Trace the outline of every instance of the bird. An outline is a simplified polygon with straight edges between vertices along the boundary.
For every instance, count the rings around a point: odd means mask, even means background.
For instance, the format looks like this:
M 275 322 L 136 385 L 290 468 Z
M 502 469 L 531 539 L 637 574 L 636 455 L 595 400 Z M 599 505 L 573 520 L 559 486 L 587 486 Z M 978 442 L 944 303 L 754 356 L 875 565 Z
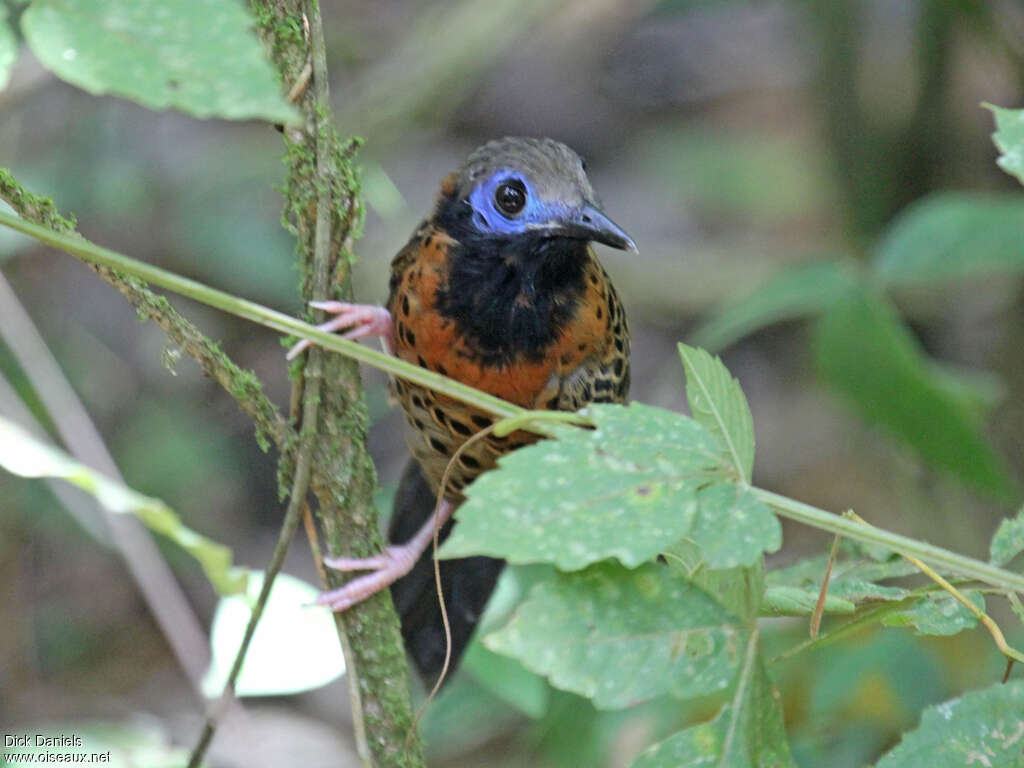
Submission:
M 391 263 L 388 299 L 384 307 L 329 301 L 310 303 L 334 316 L 319 328 L 351 338 L 382 337 L 388 351 L 403 360 L 457 380 L 527 409 L 576 411 L 592 403 L 622 403 L 630 385 L 629 330 L 623 306 L 591 243 L 637 253 L 635 242 L 601 210 L 581 157 L 565 144 L 546 138 L 504 137 L 477 147 L 460 168 L 444 178 L 434 208 Z M 410 426 L 407 440 L 411 455 L 395 496 L 386 551 L 370 558 L 327 557 L 324 563 L 340 571 L 369 571 L 336 590 L 323 593 L 317 602 L 341 611 L 390 586 L 406 648 L 428 686 L 443 672 L 447 650 L 430 549 L 436 524 L 442 541 L 453 525 L 452 513 L 463 501 L 466 487 L 505 454 L 539 439 L 523 430 L 501 437 L 488 433 L 465 448 L 453 463 L 435 519 L 435 505 L 449 461 L 469 438 L 493 425 L 491 414 L 396 377 L 391 386 Z M 439 562 L 441 581 L 452 632 L 450 670 L 457 666 L 504 565 L 503 560 L 479 556 Z M 291 358 L 311 343 L 303 340 L 290 351 Z

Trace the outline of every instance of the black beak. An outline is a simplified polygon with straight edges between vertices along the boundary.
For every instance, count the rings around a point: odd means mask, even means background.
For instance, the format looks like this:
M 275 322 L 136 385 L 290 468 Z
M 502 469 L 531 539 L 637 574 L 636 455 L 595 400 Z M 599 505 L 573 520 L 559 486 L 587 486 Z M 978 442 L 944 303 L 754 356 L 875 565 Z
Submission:
M 630 251 L 635 253 L 639 250 L 631 237 L 595 206 L 585 202 L 563 226 L 560 233 L 566 236 L 598 242 L 617 249 Z

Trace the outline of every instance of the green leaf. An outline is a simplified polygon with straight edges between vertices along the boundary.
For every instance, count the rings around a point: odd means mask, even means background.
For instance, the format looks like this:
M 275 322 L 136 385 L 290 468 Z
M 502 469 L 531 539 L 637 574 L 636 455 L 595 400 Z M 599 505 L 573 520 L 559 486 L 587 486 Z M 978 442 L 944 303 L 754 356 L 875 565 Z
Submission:
M 955 476 L 964 482 L 1001 499 L 1011 499 L 1016 492 L 1004 469 L 1004 465 L 984 435 L 975 410 L 964 403 L 963 399 L 950 394 L 928 364 L 916 342 L 885 300 L 864 291 L 852 294 L 825 315 L 816 332 L 814 348 L 820 375 L 868 421 L 883 427 L 917 451 L 926 462 Z
M 266 605 L 251 641 L 235 690 L 240 696 L 287 695 L 322 687 L 343 674 L 345 665 L 333 615 L 328 609 L 311 606 L 320 592 L 317 588 L 287 574 L 279 573 L 275 579 Z M 202 690 L 207 697 L 214 698 L 221 695 L 251 615 L 251 604 L 255 603 L 262 588 L 264 572 L 249 571 L 247 594 L 222 598 L 218 604 L 211 627 L 211 663 L 202 681 Z
M 0 5 L 0 90 L 4 90 L 9 82 L 12 68 L 17 57 L 18 51 L 18 41 L 14 31 L 7 20 L 6 8 Z
M 964 766 L 988 766 L 992 768 L 1024 768 L 1024 681 L 1018 680 L 1007 684 L 995 684 L 986 689 L 968 693 L 956 699 L 924 709 L 919 728 L 905 734 L 901 743 L 877 763 L 877 768 L 960 768 Z
M 1008 109 L 984 104 L 994 115 L 997 130 L 993 135 L 993 141 L 1002 154 L 996 162 L 1002 169 L 1024 183 L 1024 109 Z
M 774 615 L 801 616 L 810 615 L 815 609 L 818 599 L 818 593 L 813 591 L 794 587 L 780 586 L 766 588 L 763 604 L 767 612 Z M 853 602 L 828 594 L 825 601 L 824 609 L 827 614 L 846 614 L 853 613 L 856 607 Z
M 908 609 L 886 615 L 882 623 L 891 626 L 913 626 L 919 634 L 930 635 L 953 635 L 976 626 L 978 620 L 976 616 L 950 594 L 943 592 L 928 594 Z M 985 603 L 983 595 L 976 591 L 961 592 L 981 611 L 985 611 Z
M 698 495 L 698 513 L 689 537 L 701 548 L 705 562 L 711 569 L 724 569 L 740 566 L 750 566 L 757 562 L 763 552 L 776 552 L 782 545 L 782 530 L 780 522 L 770 508 L 755 497 L 749 487 L 733 483 L 715 483 L 702 489 Z
M 696 768 L 700 766 L 714 766 L 718 768 L 792 768 L 796 766 L 787 743 L 779 697 L 766 672 L 759 654 L 748 653 L 748 658 L 732 701 L 723 707 L 714 720 L 686 729 L 653 746 L 641 754 L 631 768 Z M 751 648 L 757 647 L 751 638 Z
M 684 581 L 663 565 L 648 564 L 631 571 L 612 563 L 602 563 L 579 573 L 559 574 L 554 580 L 537 584 L 506 627 L 484 638 L 485 645 L 496 652 L 518 658 L 527 668 L 547 677 L 553 686 L 591 698 L 597 708 L 622 708 L 667 693 L 682 699 L 711 693 L 727 686 L 743 652 L 743 630 L 736 619 L 703 591 Z
M 663 553 L 669 567 L 681 578 L 691 583 L 712 597 L 728 611 L 752 623 L 756 621 L 764 591 L 764 567 L 760 558 L 754 566 L 747 568 L 738 567 L 723 569 L 708 568 L 700 547 L 689 538 L 679 541 Z
M 1024 550 L 1024 506 L 1022 506 L 1015 518 L 1003 519 L 992 540 L 990 548 L 990 559 L 994 564 L 1002 566 L 1009 562 Z
M 899 601 L 909 596 L 909 590 L 899 587 L 884 586 L 860 579 L 852 578 L 841 578 L 830 583 L 829 594 L 844 599 L 859 603 L 870 601 Z
M 1016 273 L 1024 271 L 1024 195 L 998 195 L 959 193 L 935 193 L 908 207 L 891 226 L 879 245 L 874 258 L 874 269 L 885 285 L 896 286 L 960 281 L 965 278 L 994 273 Z
M 112 513 L 135 515 L 149 528 L 167 537 L 187 551 L 197 560 L 214 587 L 221 594 L 232 594 L 245 590 L 245 575 L 232 567 L 232 554 L 230 549 L 196 533 L 183 525 L 180 519 L 168 506 L 158 499 L 145 496 L 79 463 L 62 451 L 40 442 L 19 427 L 0 417 L 0 465 L 13 474 L 33 478 L 48 477 L 64 479 L 93 495 L 102 506 Z
M 468 671 L 481 686 L 500 699 L 528 717 L 535 719 L 543 717 L 547 710 L 550 697 L 550 689 L 543 678 L 525 669 L 521 663 L 507 656 L 491 652 L 479 642 L 473 642 L 469 647 L 462 663 L 462 668 Z
M 960 369 L 934 360 L 928 360 L 930 372 L 934 377 L 937 385 L 950 397 L 958 401 L 965 410 L 973 412 L 979 422 L 983 421 L 987 413 L 1002 402 L 1006 396 L 1006 386 L 997 374 L 988 371 Z
M 558 440 L 545 440 L 502 457 L 498 470 L 485 473 L 467 489 L 468 500 L 455 512 L 459 521 L 440 550 L 441 557 L 459 557 L 484 553 L 517 563 L 550 562 L 563 570 L 574 570 L 613 556 L 629 567 L 644 563 L 685 535 L 691 529 L 697 508 L 697 488 L 722 476 L 719 445 L 699 424 L 682 415 L 636 403 L 629 406 L 595 405 L 583 411 L 598 428 L 594 430 L 564 429 Z
M 252 19 L 236 0 L 35 0 L 22 16 L 22 31 L 34 54 L 59 77 L 94 94 L 114 93 L 153 109 L 176 108 L 198 117 L 255 118 L 287 123 L 299 120 L 297 112 L 283 100 L 277 77 L 252 29 Z
M 856 557 L 836 560 L 830 577 L 827 601 L 838 600 L 844 603 L 855 604 L 870 601 L 899 601 L 911 594 L 904 588 L 879 585 L 873 580 L 904 576 L 918 571 L 903 559 L 882 563 Z M 798 605 L 805 605 L 809 600 L 812 606 L 817 601 L 822 580 L 826 572 L 828 557 L 817 556 L 802 560 L 784 568 L 772 570 L 767 576 L 770 591 Z
M 720 359 L 703 350 L 679 344 L 678 348 L 686 373 L 686 390 L 688 402 L 694 419 L 712 434 L 720 445 L 724 464 L 734 469 L 737 479 L 748 484 L 751 480 L 754 457 L 754 428 L 748 404 L 737 380 L 733 378 Z
M 694 332 L 692 339 L 694 345 L 715 351 L 728 346 L 743 337 L 772 323 L 820 314 L 837 302 L 859 281 L 853 269 L 845 262 L 836 260 L 823 260 L 787 267 L 750 293 L 726 302 Z
M 902 559 L 881 563 L 865 558 L 858 552 L 851 553 L 852 547 L 848 542 L 841 550 L 841 557 L 834 563 L 825 604 L 826 613 L 842 614 L 853 612 L 857 605 L 867 602 L 898 601 L 905 599 L 911 592 L 903 588 L 880 585 L 866 577 L 884 579 L 916 572 L 915 568 Z M 765 605 L 771 613 L 783 615 L 810 615 L 816 604 L 820 593 L 821 581 L 826 573 L 828 557 L 823 555 L 803 559 L 789 566 L 772 570 L 767 576 L 768 585 L 765 597 Z

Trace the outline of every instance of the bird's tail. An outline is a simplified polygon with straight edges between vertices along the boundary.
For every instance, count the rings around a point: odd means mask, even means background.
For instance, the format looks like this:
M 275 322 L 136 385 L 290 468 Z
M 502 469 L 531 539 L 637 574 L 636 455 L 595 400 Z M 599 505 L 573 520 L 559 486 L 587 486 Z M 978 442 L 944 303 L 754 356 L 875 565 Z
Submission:
M 434 548 L 428 547 L 410 572 L 390 586 L 400 621 L 405 645 L 428 687 L 435 683 L 444 665 L 446 642 L 436 587 L 432 560 Z M 454 671 L 468 643 L 505 564 L 503 560 L 482 556 L 439 561 L 442 588 L 452 635 L 452 647 L 449 675 Z M 388 536 L 391 543 L 400 544 L 410 539 L 434 511 L 436 497 L 426 480 L 417 461 L 411 458 L 404 471 L 395 498 Z M 454 521 L 449 520 L 440 532 L 439 540 L 444 541 Z

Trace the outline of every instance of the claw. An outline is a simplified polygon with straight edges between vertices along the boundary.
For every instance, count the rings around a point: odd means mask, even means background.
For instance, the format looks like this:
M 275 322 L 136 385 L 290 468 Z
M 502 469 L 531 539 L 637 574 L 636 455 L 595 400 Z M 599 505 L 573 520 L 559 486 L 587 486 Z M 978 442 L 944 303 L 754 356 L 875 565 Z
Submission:
M 391 332 L 391 317 L 387 310 L 378 306 L 354 304 L 337 301 L 310 301 L 309 306 L 337 315 L 330 320 L 317 326 L 318 331 L 333 332 L 346 328 L 350 329 L 342 334 L 342 338 L 355 339 L 373 336 L 381 336 L 386 342 Z M 301 352 L 313 344 L 311 340 L 303 339 L 291 348 L 285 358 L 291 360 L 298 356 Z
M 435 528 L 445 524 L 455 507 L 449 502 L 443 500 L 436 516 L 432 515 L 408 542 L 402 545 L 390 546 L 381 554 L 365 558 L 325 558 L 324 563 L 330 567 L 342 571 L 367 570 L 371 572 L 352 580 L 339 589 L 323 593 L 317 599 L 315 603 L 328 606 L 334 611 L 342 611 L 360 602 L 389 586 L 411 570 L 420 556 L 432 541 Z

